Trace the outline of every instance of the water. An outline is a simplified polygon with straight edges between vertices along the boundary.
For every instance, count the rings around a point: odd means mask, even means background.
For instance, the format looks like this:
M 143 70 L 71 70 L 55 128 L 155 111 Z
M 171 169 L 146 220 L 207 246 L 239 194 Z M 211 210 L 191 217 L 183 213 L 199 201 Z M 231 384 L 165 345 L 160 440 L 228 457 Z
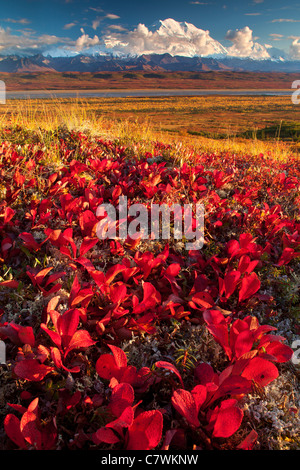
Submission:
M 293 90 L 209 90 L 205 89 L 201 90 L 159 90 L 156 89 L 152 90 L 81 90 L 83 91 L 77 90 L 73 91 L 69 90 L 55 91 L 22 91 L 6 92 L 6 99 L 20 99 L 73 98 L 109 98 L 113 97 L 117 98 L 124 97 L 143 97 L 178 96 L 206 96 L 210 95 L 237 96 L 288 96 L 292 95 Z

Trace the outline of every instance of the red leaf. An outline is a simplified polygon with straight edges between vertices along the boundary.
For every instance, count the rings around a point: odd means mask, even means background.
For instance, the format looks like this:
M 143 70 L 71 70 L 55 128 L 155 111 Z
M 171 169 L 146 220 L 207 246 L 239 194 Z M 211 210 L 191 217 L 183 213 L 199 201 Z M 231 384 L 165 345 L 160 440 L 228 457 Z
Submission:
M 81 288 L 78 278 L 76 274 L 75 277 L 73 281 L 70 293 L 69 300 L 69 306 L 71 306 L 73 301 L 77 296 Z
M 42 444 L 41 432 L 37 428 L 37 415 L 33 412 L 28 411 L 22 415 L 20 425 L 20 429 L 25 440 L 31 445 L 38 450 L 42 449 L 41 448 Z
M 53 267 L 50 267 L 43 269 L 40 271 L 35 275 L 33 275 L 36 283 L 39 285 L 40 285 L 45 278 L 48 273 L 53 269 Z
M 51 275 L 50 275 L 45 284 L 45 287 L 49 286 L 52 282 L 53 283 L 57 280 L 64 276 L 67 273 L 63 272 L 58 272 L 60 273 L 55 273 Z
M 80 330 L 76 331 L 69 343 L 68 347 L 65 353 L 65 357 L 71 350 L 79 348 L 87 348 L 95 344 L 96 344 L 96 342 L 92 340 L 92 339 L 88 331 L 84 330 Z
M 83 236 L 91 236 L 94 226 L 98 223 L 98 219 L 97 218 L 93 212 L 89 210 L 80 213 L 78 220 Z
M 97 445 L 98 445 L 104 442 L 104 443 L 109 444 L 115 444 L 120 441 L 120 438 L 116 436 L 116 435 L 113 430 L 105 427 L 102 427 L 92 435 L 93 442 Z
M 240 278 L 241 274 L 239 271 L 229 271 L 231 272 L 227 272 L 224 278 L 223 291 L 224 289 L 225 294 L 225 298 L 228 299 L 233 293 L 235 289 Z M 222 292 L 219 293 L 222 294 Z
M 59 348 L 63 347 L 62 346 L 61 340 L 61 336 L 56 332 L 48 329 L 46 325 L 42 323 L 40 326 L 41 329 L 47 333 L 55 345 Z
M 40 248 L 40 244 L 36 242 L 36 241 L 31 233 L 23 232 L 20 235 L 19 233 L 19 238 L 20 238 L 25 242 L 25 246 L 29 249 L 31 249 L 35 251 L 38 251 Z
M 20 340 L 23 344 L 27 344 L 33 347 L 35 343 L 35 339 L 32 327 L 28 327 L 23 327 L 19 329 L 18 335 Z
M 124 409 L 122 413 L 116 420 L 112 421 L 105 426 L 109 428 L 113 429 L 119 433 L 120 435 L 121 433 L 123 428 L 127 428 L 132 425 L 134 418 L 134 412 L 133 407 L 129 406 Z
M 196 406 L 197 410 L 197 414 L 204 403 L 207 397 L 207 390 L 205 386 L 201 385 L 196 385 L 193 389 L 191 393 L 194 399 Z
M 209 293 L 205 292 L 199 292 L 194 295 L 193 294 L 192 300 L 194 303 L 205 309 L 209 309 L 213 307 L 214 305 L 214 301 Z
M 238 334 L 238 335 L 234 345 L 235 353 L 236 358 L 242 357 L 241 356 L 246 353 L 250 351 L 253 345 L 254 341 L 254 335 L 253 331 L 249 330 L 245 330 Z
M 287 264 L 293 259 L 300 256 L 300 253 L 295 251 L 293 248 L 288 247 L 284 248 L 284 249 L 278 262 L 278 266 L 286 265 Z
M 182 386 L 184 386 L 181 376 L 179 372 L 175 366 L 168 362 L 164 361 L 159 361 L 155 363 L 155 367 L 167 369 L 173 372 L 179 379 Z
M 113 415 L 118 417 L 122 414 L 125 409 L 133 404 L 134 400 L 134 391 L 131 385 L 127 383 L 123 383 L 116 385 L 113 389 L 110 400 L 109 407 Z
M 126 450 L 150 450 L 156 447 L 159 443 L 162 437 L 163 419 L 161 412 L 157 410 L 143 412 L 136 418 L 135 418 L 133 423 L 128 430 L 128 440 Z
M 134 307 L 133 312 L 134 313 L 141 313 L 149 309 L 154 308 L 157 304 L 161 302 L 161 296 L 160 294 L 152 284 L 148 282 L 144 282 L 143 287 L 144 294 L 143 297 L 143 301 Z
M 250 380 L 254 380 L 257 384 L 263 387 L 267 385 L 278 377 L 279 373 L 277 368 L 274 364 L 267 360 L 259 357 L 253 357 L 249 362 L 244 369 L 242 373 L 242 376 Z
M 123 367 L 127 367 L 127 358 L 125 352 L 121 349 L 113 345 L 108 345 L 112 352 L 114 357 L 116 366 L 119 368 Z
M 276 357 L 276 362 L 282 363 L 287 362 L 290 360 L 293 354 L 293 350 L 288 346 L 283 344 L 278 341 L 274 341 L 266 347 L 266 351 L 267 353 Z
M 243 255 L 240 259 L 238 267 L 238 271 L 242 274 L 246 272 L 249 274 L 254 270 L 257 265 L 259 261 L 257 260 L 251 261 L 250 257 L 247 255 Z
M 72 368 L 67 368 L 62 362 L 61 352 L 57 348 L 51 347 L 51 357 L 54 363 L 56 368 L 61 369 L 61 368 L 67 371 L 72 373 L 76 373 L 80 372 L 80 367 L 78 366 L 76 366 Z
M 222 402 L 221 405 L 214 410 L 217 414 L 213 430 L 213 436 L 221 438 L 227 438 L 234 434 L 239 428 L 242 422 L 243 416 L 243 411 L 236 405 L 237 401 L 233 399 L 229 399 Z
M 120 369 L 116 364 L 116 362 L 114 358 L 111 354 L 102 354 L 98 359 L 96 363 L 96 371 L 99 376 L 104 379 L 109 380 L 113 378 L 114 377 L 118 379 L 118 378 L 120 374 Z
M 16 324 L 13 322 L 9 323 L 4 323 L 3 326 L 0 326 L 0 335 L 3 335 L 8 338 L 15 344 L 19 345 L 24 344 L 29 344 L 30 346 L 34 346 L 35 340 L 33 333 L 32 327 L 25 327 L 21 325 Z
M 257 440 L 258 436 L 257 432 L 254 430 L 252 430 L 246 437 L 237 447 L 237 449 L 244 450 L 252 450 Z
M 78 309 L 70 309 L 63 313 L 63 314 L 58 316 L 57 320 L 56 329 L 62 338 L 62 346 L 68 346 L 71 339 L 75 333 L 78 327 L 80 314 Z
M 105 281 L 108 285 L 111 284 L 117 275 L 125 270 L 126 270 L 126 268 L 125 266 L 120 264 L 117 264 L 108 269 L 108 270 L 105 276 Z
M 261 283 L 256 273 L 252 273 L 244 276 L 244 277 L 241 284 L 241 288 L 239 292 L 239 302 L 241 302 L 247 299 L 255 294 L 260 288 Z
M 85 306 L 90 302 L 94 295 L 94 292 L 91 287 L 87 287 L 89 288 L 82 289 L 80 290 L 74 299 L 72 299 L 71 306 L 72 307 L 74 307 L 80 304 L 81 304 L 83 308 Z
M 218 397 L 230 394 L 231 395 L 239 395 L 243 394 L 248 393 L 251 391 L 251 381 L 248 380 L 244 377 L 242 377 L 238 375 L 234 375 L 228 377 L 223 380 L 221 384 L 214 397 L 214 399 L 217 399 Z
M 206 363 L 200 363 L 195 369 L 195 377 L 202 385 L 206 385 L 206 384 L 214 381 L 215 373 L 211 365 L 210 365 Z
M 63 368 L 62 360 L 60 351 L 57 348 L 51 347 L 51 357 L 56 367 L 60 369 L 61 368 Z
M 35 359 L 26 359 L 17 363 L 14 369 L 14 373 L 19 377 L 26 380 L 31 381 L 37 382 L 43 380 L 46 375 L 54 370 L 54 368 L 41 364 Z
M 13 208 L 7 207 L 6 207 L 4 211 L 4 224 L 6 224 L 12 219 L 15 214 L 15 210 L 11 209 Z
M 165 272 L 165 274 L 170 275 L 168 276 L 176 277 L 179 273 L 181 269 L 181 267 L 179 263 L 174 263 L 170 265 L 169 265 Z
M 98 239 L 98 238 L 85 237 L 82 242 L 80 248 L 80 253 L 79 251 L 80 256 L 84 256 L 88 251 L 96 245 L 99 240 Z
M 110 294 L 111 299 L 113 303 L 118 303 L 124 300 L 126 296 L 127 292 L 127 289 L 125 284 L 117 285 L 115 283 L 115 285 L 111 287 Z
M 25 440 L 20 430 L 20 421 L 16 416 L 12 414 L 8 414 L 5 418 L 4 423 L 4 428 L 7 435 L 17 446 L 23 449 L 27 449 L 26 441 Z
M 0 286 L 12 288 L 18 288 L 19 284 L 19 282 L 15 280 L 8 280 L 0 282 Z
M 174 391 L 171 401 L 174 407 L 178 412 L 180 414 L 193 426 L 197 427 L 201 424 L 198 419 L 198 410 L 193 395 L 189 392 L 183 389 L 178 389 Z

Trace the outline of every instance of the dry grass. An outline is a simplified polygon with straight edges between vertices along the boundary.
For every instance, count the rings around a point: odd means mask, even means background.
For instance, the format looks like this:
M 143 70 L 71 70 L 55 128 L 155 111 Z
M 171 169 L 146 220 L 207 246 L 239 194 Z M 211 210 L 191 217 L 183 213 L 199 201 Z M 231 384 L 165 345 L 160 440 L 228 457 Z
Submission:
M 174 145 L 176 156 L 181 159 L 190 158 L 194 152 L 209 152 L 218 153 L 225 152 L 257 155 L 270 152 L 274 158 L 285 160 L 295 151 L 295 144 L 277 139 L 273 141 L 262 141 L 255 138 L 255 130 L 264 126 L 278 122 L 283 119 L 300 119 L 300 110 L 292 105 L 289 98 L 283 97 L 212 97 L 105 98 L 98 99 L 60 98 L 37 100 L 8 100 L 7 105 L 0 108 L 0 128 L 11 126 L 20 126 L 32 131 L 42 130 L 53 131 L 61 127 L 81 131 L 126 143 L 139 146 L 139 151 L 152 151 L 153 143 L 159 141 Z M 253 131 L 253 139 L 241 139 L 238 134 L 246 130 Z M 52 142 L 45 142 L 46 147 Z

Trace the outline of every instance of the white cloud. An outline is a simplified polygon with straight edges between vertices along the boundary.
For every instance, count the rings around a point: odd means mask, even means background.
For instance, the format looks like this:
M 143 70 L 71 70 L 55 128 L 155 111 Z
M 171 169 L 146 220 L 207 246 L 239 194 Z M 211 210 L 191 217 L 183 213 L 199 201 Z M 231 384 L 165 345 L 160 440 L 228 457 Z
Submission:
M 125 28 L 120 25 L 113 24 L 109 26 L 109 29 L 112 29 L 118 31 L 127 31 L 126 28 Z
M 5 29 L 5 28 L 0 27 L 0 49 L 1 53 L 8 53 L 12 54 L 17 52 L 20 53 L 32 53 L 42 52 L 47 49 L 50 45 L 66 42 L 67 38 L 60 38 L 54 35 L 49 35 L 45 34 L 37 37 L 33 34 L 28 33 L 28 34 L 17 35 L 11 32 L 10 28 Z
M 225 38 L 233 43 L 233 45 L 227 49 L 230 56 L 241 57 L 250 57 L 254 59 L 265 59 L 270 57 L 266 47 L 258 43 L 253 40 L 253 31 L 247 26 L 241 29 L 231 30 L 230 29 L 227 33 Z
M 94 11 L 98 13 L 103 12 L 103 9 L 100 7 L 89 7 L 87 11 L 89 10 Z
M 282 40 L 283 37 L 284 39 L 284 35 L 276 33 L 270 33 L 269 35 L 273 41 L 278 41 Z
M 49 53 L 54 47 L 63 51 L 69 51 L 75 53 L 77 53 L 94 46 L 98 45 L 100 41 L 98 37 L 99 36 L 89 37 L 81 27 L 81 35 L 75 40 L 65 37 L 59 37 L 55 35 L 44 34 L 37 36 L 32 30 L 24 31 L 18 35 L 12 32 L 10 28 L 6 28 L 0 27 L 0 54 L 19 54 L 28 55 L 40 53 Z
M 300 20 L 292 19 L 280 18 L 278 19 L 274 19 L 273 18 L 272 23 L 278 23 L 276 22 L 283 23 L 285 22 L 290 23 L 295 23 L 300 22 Z
M 117 19 L 118 19 L 121 17 L 115 14 L 107 14 L 105 17 L 112 20 Z
M 3 20 L 4 22 L 8 22 L 18 24 L 16 23 L 23 24 L 30 24 L 30 21 L 28 19 L 24 18 L 18 19 L 20 20 L 16 19 L 8 18 Z
M 84 31 L 81 27 L 82 36 L 81 36 L 76 40 L 75 45 L 75 49 L 77 52 L 81 52 L 83 50 L 94 46 L 99 44 L 101 42 L 96 34 L 92 39 L 87 33 L 86 35 Z
M 101 21 L 100 19 L 97 19 L 93 20 L 92 25 L 92 27 L 95 31 L 99 26 Z
M 69 24 L 65 24 L 63 29 L 67 30 L 72 28 L 72 27 L 76 26 L 76 23 L 67 23 Z
M 295 39 L 290 47 L 289 52 L 291 58 L 295 60 L 299 60 L 300 58 L 300 38 L 296 38 L 298 39 Z
M 188 23 L 180 23 L 170 18 L 160 22 L 155 29 L 151 30 L 143 24 L 139 24 L 134 30 L 122 33 L 114 33 L 104 36 L 103 40 L 107 49 L 121 53 L 137 55 L 154 53 L 159 54 L 168 53 L 172 55 L 183 55 L 190 56 L 201 55 L 205 56 L 220 53 L 226 54 L 225 48 L 219 43 L 211 38 L 209 32 L 197 28 L 193 25 Z

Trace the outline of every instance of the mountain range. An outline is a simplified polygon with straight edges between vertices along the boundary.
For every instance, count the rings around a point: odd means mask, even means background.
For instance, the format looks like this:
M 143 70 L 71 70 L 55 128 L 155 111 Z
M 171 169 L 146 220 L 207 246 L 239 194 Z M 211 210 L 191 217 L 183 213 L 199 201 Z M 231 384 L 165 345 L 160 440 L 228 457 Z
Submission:
M 295 73 L 300 72 L 300 61 L 267 59 L 261 60 L 257 60 L 249 58 L 223 57 L 187 57 L 180 55 L 173 55 L 167 53 L 163 54 L 143 54 L 139 56 L 120 56 L 93 54 L 94 55 L 79 54 L 75 56 L 65 57 L 58 57 L 44 56 L 39 54 L 28 57 L 23 57 L 15 55 L 4 56 L 0 56 L 0 72 L 13 73 L 40 72 L 90 72 L 92 73 L 104 71 L 151 71 L 162 72 L 189 71 L 193 72 L 206 71 L 240 71 L 263 72 L 286 72 Z
M 246 27 L 238 31 L 227 31 L 226 39 L 231 45 L 225 47 L 218 41 L 211 37 L 209 32 L 199 28 L 190 23 L 176 21 L 171 18 L 157 21 L 150 29 L 141 23 L 134 31 L 127 33 L 116 32 L 102 38 L 102 46 L 96 45 L 84 51 L 72 51 L 66 48 L 57 49 L 51 52 L 27 56 L 15 55 L 0 55 L 0 72 L 15 73 L 38 72 L 88 72 L 92 73 L 104 71 L 144 71 L 168 72 L 185 71 L 189 72 L 212 71 L 286 72 L 295 73 L 300 72 L 300 60 L 297 54 L 291 55 L 282 50 L 255 42 L 250 28 Z M 300 44 L 295 40 L 297 49 Z

